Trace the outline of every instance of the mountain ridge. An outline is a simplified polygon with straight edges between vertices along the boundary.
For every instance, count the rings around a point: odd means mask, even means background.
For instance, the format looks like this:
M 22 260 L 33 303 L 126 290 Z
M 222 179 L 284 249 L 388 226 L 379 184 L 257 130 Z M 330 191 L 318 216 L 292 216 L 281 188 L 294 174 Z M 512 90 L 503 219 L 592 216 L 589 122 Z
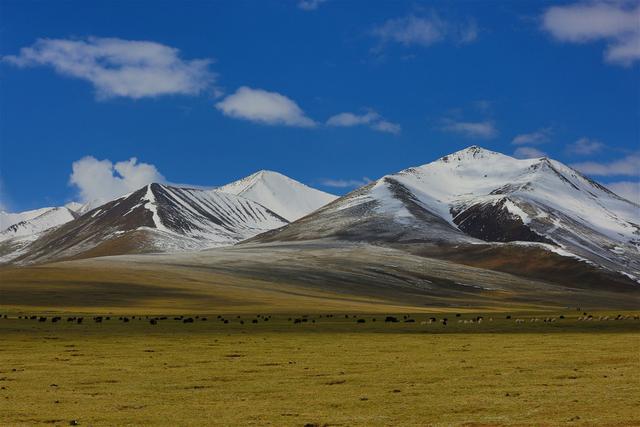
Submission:
M 453 260 L 457 263 L 515 273 L 521 268 L 523 274 L 548 281 L 567 280 L 579 287 L 578 281 L 594 284 L 631 280 L 638 283 L 640 275 L 640 230 L 637 204 L 623 198 L 564 164 L 548 158 L 518 159 L 476 146 L 472 146 L 427 163 L 386 175 L 341 197 L 321 192 L 275 172 L 260 171 L 218 189 L 208 190 L 153 183 L 90 211 L 68 223 L 48 231 L 17 252 L 16 263 L 37 263 L 65 259 L 136 253 L 192 251 L 228 245 L 256 245 L 272 252 L 274 243 L 291 244 L 305 252 L 310 245 L 299 246 L 301 242 L 328 247 L 356 244 L 390 247 L 427 257 Z M 16 249 L 4 242 L 0 254 Z
M 243 238 L 252 236 L 256 232 L 245 229 L 256 217 L 262 215 L 262 221 L 267 217 L 261 211 L 267 209 L 272 213 L 268 215 L 276 219 L 264 228 L 258 227 L 256 231 L 263 231 L 283 225 L 288 221 L 285 216 L 293 217 L 304 216 L 333 196 L 307 186 L 281 174 L 271 171 L 259 171 L 249 176 L 225 186 L 228 191 L 195 188 L 187 185 L 169 185 L 161 183 L 147 184 L 144 196 L 140 192 L 141 203 L 151 214 L 151 221 L 144 215 L 139 218 L 139 227 L 147 228 L 146 232 L 136 231 L 137 238 L 128 237 L 127 250 L 120 248 L 118 252 L 125 251 L 138 252 L 150 247 L 163 251 L 161 240 L 165 241 L 166 250 L 189 250 L 201 249 L 216 244 L 231 244 Z M 67 203 L 64 207 L 43 209 L 14 214 L 2 213 L 0 220 L 12 224 L 20 220 L 25 220 L 23 235 L 18 239 L 15 232 L 0 233 L 0 262 L 7 262 L 20 257 L 30 244 L 38 239 L 45 233 L 83 216 L 107 205 L 112 206 L 114 201 L 128 197 L 144 189 L 140 189 L 99 205 L 94 200 L 83 204 L 75 202 Z M 196 236 L 190 234 L 199 234 L 195 230 L 203 230 L 212 225 L 191 225 L 184 235 L 166 227 L 155 209 L 156 204 L 155 193 L 151 188 L 165 188 L 165 207 L 173 203 L 180 207 L 181 212 L 174 210 L 169 220 L 176 229 L 180 230 L 181 215 L 188 217 L 203 215 L 213 222 L 216 231 L 211 233 L 203 232 Z M 228 207 L 231 199 L 235 200 L 242 207 L 235 213 L 241 219 L 228 228 L 224 222 L 202 210 L 202 198 L 217 201 Z M 51 211 L 66 212 L 70 214 L 46 226 L 37 227 L 31 222 L 36 220 L 37 216 Z M 263 197 L 277 212 L 267 208 L 254 199 L 261 199 L 260 194 L 252 193 L 250 189 L 257 185 L 262 185 L 261 191 L 267 195 Z M 192 206 L 175 193 L 190 193 L 192 200 L 196 205 Z M 123 246 L 105 242 L 94 245 L 111 248 Z M 232 237 L 235 232 L 229 228 L 236 227 L 245 231 Z M 125 240 L 117 236 L 102 235 L 107 241 L 115 237 L 119 240 Z M 290 204 L 292 197 L 301 200 L 292 200 L 297 203 L 292 211 Z M 225 209 L 218 206 L 218 213 L 224 215 Z M 250 197 L 233 194 L 232 190 Z M 249 206 L 241 200 L 251 201 Z M 96 249 L 91 249 L 89 253 L 95 253 Z M 134 231 L 125 227 L 126 232 Z M 122 216 L 130 212 L 120 212 Z M 193 238 L 202 242 L 194 242 Z M 202 218 L 195 219 L 198 223 Z M 33 232 L 27 233 L 30 228 Z
M 78 257 L 86 253 L 102 252 L 96 248 L 107 246 L 115 253 L 135 253 L 194 250 L 234 243 L 264 231 L 287 224 L 285 219 L 254 202 L 234 195 L 153 183 L 89 211 L 83 215 L 54 229 L 29 245 L 26 253 L 19 256 L 16 261 L 30 263 Z

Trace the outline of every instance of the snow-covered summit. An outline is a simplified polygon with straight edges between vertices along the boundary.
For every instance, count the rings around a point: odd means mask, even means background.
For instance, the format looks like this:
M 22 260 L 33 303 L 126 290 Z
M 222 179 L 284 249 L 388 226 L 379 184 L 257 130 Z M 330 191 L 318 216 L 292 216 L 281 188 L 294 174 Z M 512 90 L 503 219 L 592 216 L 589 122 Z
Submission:
M 473 145 L 466 148 L 450 154 L 444 156 L 435 161 L 441 161 L 445 162 L 452 161 L 466 161 L 476 159 L 506 158 L 511 158 L 511 157 L 501 153 L 486 149 L 477 145 Z
M 585 177 L 575 170 L 557 161 L 544 157 L 533 159 L 518 159 L 478 147 L 473 146 L 424 165 L 406 170 L 387 177 L 396 180 L 414 191 L 417 197 L 452 223 L 461 207 L 470 203 L 494 203 L 506 199 L 517 204 L 525 200 L 543 208 L 537 209 L 533 206 L 523 212 L 514 208 L 512 213 L 519 216 L 525 223 L 541 215 L 546 218 L 548 208 L 559 212 L 616 240 L 630 241 L 640 238 L 638 227 L 640 220 L 640 207 L 632 202 L 620 197 L 603 186 Z
M 73 211 L 65 207 L 48 207 L 19 213 L 12 213 L 0 212 L 0 241 L 3 241 L 14 238 L 22 238 L 31 236 L 35 236 L 51 228 L 56 227 L 74 219 L 75 215 Z
M 50 210 L 55 208 L 51 207 L 46 207 L 22 212 L 17 212 L 13 213 L 4 211 L 0 211 L 0 232 L 11 226 L 15 224 L 23 221 L 27 221 L 37 217 Z
M 294 221 L 312 212 L 336 199 L 338 197 L 310 187 L 277 172 L 265 170 L 261 170 L 249 176 L 218 188 L 214 191 L 238 195 L 261 204 L 289 221 Z
M 4 262 L 19 256 L 30 243 L 36 240 L 42 235 L 62 225 L 75 219 L 77 214 L 66 207 L 49 207 L 18 213 L 12 213 L 0 212 L 0 223 L 2 227 L 0 230 L 0 263 Z
M 87 203 L 69 202 L 63 206 L 57 207 L 45 207 L 21 212 L 11 213 L 0 210 L 0 241 L 18 237 L 20 238 L 31 237 L 36 238 L 38 234 L 50 229 L 61 225 L 77 217 L 98 206 L 91 202 Z

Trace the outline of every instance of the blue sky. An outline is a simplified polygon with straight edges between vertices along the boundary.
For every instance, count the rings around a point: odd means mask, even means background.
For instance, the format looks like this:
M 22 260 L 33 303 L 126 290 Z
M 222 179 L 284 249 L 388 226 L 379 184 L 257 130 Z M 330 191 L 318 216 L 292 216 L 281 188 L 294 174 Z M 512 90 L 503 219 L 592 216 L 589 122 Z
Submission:
M 567 163 L 630 197 L 638 196 L 640 133 L 640 2 L 438 2 L 278 1 L 178 2 L 164 1 L 40 2 L 0 0 L 0 203 L 3 209 L 16 211 L 114 195 L 153 180 L 208 186 L 221 185 L 261 169 L 277 170 L 307 184 L 340 195 L 369 179 L 426 162 L 473 144 L 520 157 L 546 155 Z

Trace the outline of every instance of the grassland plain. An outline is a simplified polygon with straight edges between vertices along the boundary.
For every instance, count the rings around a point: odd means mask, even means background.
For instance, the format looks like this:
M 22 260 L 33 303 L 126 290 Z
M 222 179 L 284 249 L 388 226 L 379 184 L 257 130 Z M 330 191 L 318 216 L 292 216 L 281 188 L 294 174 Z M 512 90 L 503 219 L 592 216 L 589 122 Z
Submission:
M 200 314 L 191 324 L 172 314 L 155 325 L 143 314 L 114 315 L 98 324 L 85 313 L 58 312 L 61 321 L 26 319 L 36 313 L 11 310 L 0 321 L 0 425 L 67 425 L 74 420 L 80 425 L 262 425 L 293 426 L 316 425 L 598 425 L 623 426 L 640 425 L 640 323 L 631 312 L 592 313 L 592 320 L 578 320 L 583 314 L 574 310 L 539 313 L 526 312 L 438 313 L 393 314 L 400 322 L 384 322 L 386 315 L 376 314 L 296 314 Z M 83 324 L 66 319 L 83 315 Z M 613 321 L 619 313 L 628 318 Z M 480 315 L 484 321 L 470 323 Z M 449 318 L 445 327 L 440 320 Z M 555 322 L 543 321 L 554 316 Z
M 0 270 L 0 426 L 77 424 L 94 426 L 151 425 L 399 426 L 436 425 L 640 425 L 640 324 L 638 308 L 639 291 L 571 288 L 468 267 L 452 267 L 446 262 L 421 258 L 419 263 L 404 252 L 377 248 L 334 253 L 322 249 L 304 257 L 289 249 L 271 253 L 247 248 L 193 255 L 117 257 Z M 418 287 L 427 271 L 432 285 Z M 384 322 L 387 315 L 398 317 L 399 322 Z M 621 311 L 604 312 L 601 307 L 615 307 Z M 579 321 L 585 311 L 594 317 Z M 380 268 L 371 269 L 373 259 Z

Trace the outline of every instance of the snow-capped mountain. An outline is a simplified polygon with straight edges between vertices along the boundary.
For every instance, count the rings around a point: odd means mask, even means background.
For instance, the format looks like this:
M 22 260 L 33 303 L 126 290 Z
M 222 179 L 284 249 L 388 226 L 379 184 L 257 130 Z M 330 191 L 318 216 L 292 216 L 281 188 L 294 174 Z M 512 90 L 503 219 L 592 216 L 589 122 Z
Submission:
M 547 158 L 521 160 L 473 146 L 424 165 L 388 175 L 333 202 L 311 215 L 284 228 L 258 237 L 258 241 L 304 240 L 327 238 L 374 242 L 479 245 L 488 242 L 516 242 L 520 245 L 534 245 L 552 252 L 575 257 L 603 268 L 640 279 L 640 206 L 623 198 L 561 163 Z
M 61 207 L 48 207 L 16 213 L 11 213 L 0 211 L 0 242 L 17 238 L 34 240 L 41 233 L 50 229 L 61 225 L 74 219 L 92 209 L 92 203 L 86 203 L 70 202 Z
M 0 241 L 17 238 L 32 236 L 75 219 L 76 215 L 73 211 L 65 207 L 53 207 L 51 208 L 46 208 L 14 214 L 8 214 L 2 213 L 2 226 L 9 224 L 0 231 Z
M 3 231 L 13 225 L 21 222 L 25 222 L 36 218 L 41 215 L 46 213 L 55 208 L 53 207 L 46 207 L 33 210 L 15 213 L 11 213 L 3 211 L 0 211 L 0 231 Z
M 289 221 L 294 221 L 312 212 L 336 199 L 338 197 L 310 187 L 277 172 L 262 170 L 244 178 L 218 188 L 217 191 L 238 195 L 261 204 Z
M 49 207 L 18 213 L 12 213 L 0 212 L 0 263 L 16 257 L 20 255 L 30 243 L 34 241 L 42 234 L 52 229 L 75 219 L 78 215 L 73 210 L 66 207 Z
M 89 211 L 78 218 L 48 232 L 26 248 L 26 253 L 18 258 L 19 262 L 43 261 L 82 256 L 96 256 L 129 253 L 158 252 L 192 250 L 232 244 L 265 231 L 285 225 L 286 220 L 258 203 L 236 195 L 212 191 L 175 187 L 158 184 L 150 184 L 136 191 Z
M 153 184 L 117 199 L 101 205 L 95 201 L 84 203 L 71 202 L 61 208 L 49 208 L 17 214 L 0 213 L 0 220 L 13 227 L 0 236 L 0 262 L 14 261 L 21 262 L 41 261 L 80 256 L 92 256 L 123 253 L 179 251 L 229 245 L 286 224 L 291 220 L 304 216 L 337 197 L 309 187 L 276 172 L 261 171 L 216 190 L 205 190 L 157 184 Z
M 315 190 L 277 173 L 263 171 L 215 190 L 203 190 L 153 184 L 91 210 L 72 220 L 84 207 L 70 205 L 66 212 L 46 210 L 17 217 L 3 216 L 3 221 L 29 220 L 58 225 L 35 233 L 25 246 L 16 246 L 17 237 L 0 242 L 0 257 L 9 256 L 18 263 L 39 262 L 59 259 L 133 253 L 182 251 L 229 245 L 248 239 L 253 243 L 287 242 L 308 240 L 361 242 L 398 248 L 421 256 L 451 260 L 457 263 L 526 275 L 550 281 L 566 280 L 573 284 L 640 280 L 640 206 L 623 198 L 561 163 L 547 158 L 521 160 L 473 146 L 427 164 L 385 176 L 340 198 Z M 27 234 L 37 228 L 13 225 L 16 233 Z M 46 222 L 46 212 L 59 220 Z

